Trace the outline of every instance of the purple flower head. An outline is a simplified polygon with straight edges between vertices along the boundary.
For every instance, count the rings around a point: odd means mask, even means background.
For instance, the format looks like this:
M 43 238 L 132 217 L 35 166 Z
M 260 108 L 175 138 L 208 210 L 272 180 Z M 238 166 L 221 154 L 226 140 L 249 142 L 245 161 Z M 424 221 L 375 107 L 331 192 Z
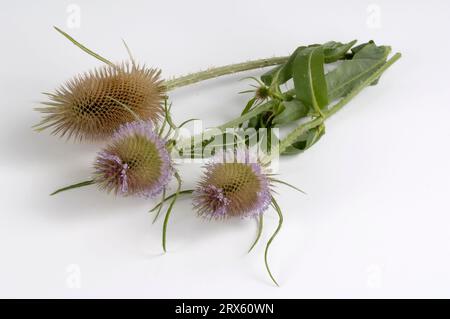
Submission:
M 164 140 L 159 137 L 153 129 L 151 122 L 141 121 L 135 121 L 121 126 L 114 134 L 112 142 L 105 149 L 98 153 L 97 159 L 95 163 L 95 180 L 102 189 L 122 195 L 139 195 L 147 197 L 152 197 L 160 193 L 169 182 L 173 173 L 172 163 Z
M 247 150 L 243 149 L 239 149 L 235 151 L 222 152 L 216 155 L 205 167 L 205 172 L 193 194 L 194 198 L 193 203 L 199 214 L 199 215 L 211 218 L 223 218 L 236 216 L 243 217 L 253 217 L 262 214 L 268 207 L 271 201 L 270 180 L 265 171 L 265 167 Z

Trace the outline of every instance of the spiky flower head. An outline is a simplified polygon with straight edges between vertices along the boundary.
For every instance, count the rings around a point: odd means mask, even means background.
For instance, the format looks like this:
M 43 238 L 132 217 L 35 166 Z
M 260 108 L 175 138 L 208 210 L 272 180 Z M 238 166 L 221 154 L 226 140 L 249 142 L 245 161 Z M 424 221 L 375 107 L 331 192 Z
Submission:
M 193 202 L 195 207 L 200 215 L 205 217 L 218 219 L 237 216 L 242 217 L 253 217 L 261 214 L 269 207 L 271 200 L 271 189 L 270 180 L 266 171 L 266 167 L 259 162 L 258 159 L 247 150 L 241 148 L 233 151 L 221 152 L 216 155 L 205 167 L 205 172 L 193 194 L 194 199 Z
M 136 121 L 122 125 L 114 135 L 111 144 L 98 154 L 97 160 L 94 165 L 95 169 L 95 175 L 94 180 L 101 188 L 107 191 L 122 195 L 141 195 L 147 197 L 152 197 L 160 193 L 169 182 L 173 174 L 173 169 L 169 153 L 165 145 L 165 141 L 158 136 L 153 129 L 151 121 Z
M 75 77 L 60 88 L 53 94 L 47 94 L 51 102 L 42 102 L 49 106 L 36 109 L 45 114 L 43 120 L 37 126 L 39 130 L 53 128 L 52 134 L 80 139 L 96 140 L 109 137 L 123 124 L 134 120 L 136 115 L 141 119 L 156 122 L 161 118 L 164 112 L 162 104 L 165 94 L 165 88 L 161 79 L 159 70 L 122 63 L 121 65 L 108 65 L 103 67 Z

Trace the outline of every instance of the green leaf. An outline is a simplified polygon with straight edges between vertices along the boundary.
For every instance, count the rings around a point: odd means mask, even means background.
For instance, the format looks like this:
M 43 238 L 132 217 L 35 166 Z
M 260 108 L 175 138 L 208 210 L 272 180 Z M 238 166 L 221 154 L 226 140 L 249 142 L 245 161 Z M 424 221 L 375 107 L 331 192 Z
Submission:
M 277 84 L 280 85 L 285 83 L 292 78 L 292 67 L 297 54 L 308 47 L 303 46 L 299 46 L 291 55 L 286 63 L 276 67 L 270 70 L 261 76 L 261 81 L 265 84 L 269 86 L 271 85 L 275 75 L 279 72 L 277 76 Z
M 307 49 L 310 48 L 320 47 L 320 45 L 314 44 L 316 45 L 304 46 L 300 46 L 292 53 L 287 62 L 272 69 L 267 72 L 261 76 L 261 81 L 267 85 L 271 85 L 274 78 L 278 71 L 277 80 L 277 84 L 280 85 L 285 83 L 291 79 L 293 75 L 293 67 L 294 61 L 298 54 Z M 324 62 L 329 63 L 345 58 L 346 54 L 357 41 L 355 40 L 345 44 L 338 42 L 332 41 L 328 42 L 323 45 L 324 51 Z
M 328 90 L 328 99 L 331 101 L 342 97 L 349 93 L 353 88 L 357 86 L 368 78 L 378 69 L 384 64 L 390 51 L 390 47 L 382 46 L 377 46 L 372 43 L 371 44 L 367 44 L 357 52 L 351 60 L 346 60 L 334 70 L 329 72 L 325 77 Z
M 388 60 L 370 76 L 358 85 L 353 88 L 346 96 L 341 99 L 329 109 L 326 113 L 324 117 L 317 117 L 307 122 L 301 124 L 295 128 L 284 137 L 279 143 L 277 148 L 279 154 L 284 154 L 286 150 L 294 143 L 298 141 L 299 137 L 303 135 L 307 132 L 316 127 L 322 124 L 325 120 L 329 118 L 340 110 L 346 105 L 358 94 L 377 79 L 390 67 L 397 61 L 402 57 L 401 53 L 396 53 L 393 57 Z
M 348 51 L 356 44 L 357 40 L 354 40 L 350 42 L 345 44 L 338 42 L 332 41 L 328 42 L 323 45 L 324 51 L 324 57 L 325 63 L 330 63 L 335 62 L 339 60 L 344 59 Z
M 248 125 L 248 127 L 257 128 L 258 124 L 260 120 L 261 114 L 258 115 L 249 120 Z
M 290 101 L 286 101 L 282 102 L 283 107 L 284 105 L 284 110 L 273 118 L 272 123 L 275 125 L 281 125 L 290 123 L 306 116 L 309 112 L 309 108 L 304 105 L 301 101 L 294 99 Z
M 244 109 L 241 113 L 241 115 L 244 115 L 249 112 L 251 108 L 252 108 L 256 101 L 256 97 L 253 97 L 253 98 L 249 100 Z
M 324 67 L 324 55 L 322 46 L 317 46 L 315 47 L 311 47 L 300 52 L 295 58 L 293 66 L 293 76 L 296 98 L 309 107 L 320 113 L 322 109 L 325 109 L 328 104 L 327 84 L 325 80 Z
M 354 47 L 354 48 L 351 49 L 353 55 L 357 53 L 365 47 L 369 45 L 375 44 L 376 43 L 372 40 L 371 40 L 367 42 Z
M 271 85 L 274 76 L 282 67 L 283 69 L 284 65 L 280 65 L 273 68 L 262 75 L 261 76 L 260 78 L 263 83 L 269 86 Z
M 325 128 L 323 124 L 309 130 L 296 139 L 297 140 L 288 147 L 286 149 L 281 155 L 294 155 L 302 152 L 306 150 L 312 146 L 319 141 L 321 137 L 325 134 Z

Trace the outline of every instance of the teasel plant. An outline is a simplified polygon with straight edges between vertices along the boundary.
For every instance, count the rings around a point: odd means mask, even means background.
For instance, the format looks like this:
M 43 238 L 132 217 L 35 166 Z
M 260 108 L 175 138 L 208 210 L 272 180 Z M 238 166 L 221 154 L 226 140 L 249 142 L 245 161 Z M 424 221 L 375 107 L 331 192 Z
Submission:
M 131 61 L 119 63 L 114 63 L 84 46 L 68 34 L 55 26 L 57 31 L 85 52 L 102 62 L 103 66 L 83 74 L 79 74 L 52 93 L 43 93 L 48 97 L 48 101 L 41 102 L 44 106 L 35 109 L 43 114 L 43 120 L 34 126 L 36 131 L 51 129 L 52 134 L 77 140 L 103 140 L 109 138 L 121 125 L 133 120 L 132 114 L 122 105 L 125 105 L 142 120 L 151 121 L 155 125 L 161 122 L 164 112 L 162 105 L 167 97 L 168 92 L 177 88 L 193 84 L 202 81 L 230 74 L 284 63 L 288 57 L 276 57 L 255 60 L 213 68 L 179 77 L 166 80 L 162 79 L 160 70 L 136 63 L 128 46 L 124 43 Z
M 278 227 L 266 245 L 264 260 L 269 277 L 277 284 L 268 264 L 268 249 L 283 224 L 283 214 L 275 198 L 274 185 L 278 183 L 297 188 L 275 177 L 267 169 L 274 156 L 299 154 L 319 141 L 325 132 L 325 121 L 340 110 L 368 86 L 376 85 L 381 77 L 402 55 L 398 52 L 388 59 L 392 48 L 385 46 L 378 46 L 372 41 L 355 46 L 356 40 L 348 43 L 333 42 L 299 47 L 288 57 L 258 60 L 211 69 L 174 79 L 161 80 L 159 71 L 136 65 L 127 45 L 131 63 L 114 64 L 83 46 L 61 30 L 56 29 L 77 46 L 106 64 L 104 68 L 79 77 L 49 97 L 48 107 L 39 110 L 46 114 L 38 129 L 53 128 L 53 133 L 81 139 L 95 139 L 113 136 L 111 142 L 98 154 L 92 179 L 57 190 L 53 194 L 71 189 L 96 184 L 102 189 L 120 195 L 139 195 L 151 198 L 162 193 L 162 200 L 150 211 L 155 212 L 155 222 L 167 202 L 168 204 L 163 223 L 162 236 L 162 250 L 167 251 L 167 230 L 172 210 L 180 195 L 191 194 L 194 210 L 205 219 L 254 218 L 258 220 L 258 232 L 250 251 L 256 245 L 261 235 L 263 226 L 263 215 L 271 205 L 279 215 Z M 175 147 L 184 151 L 178 155 L 192 157 L 205 157 L 205 150 L 216 138 L 202 133 L 200 145 L 174 138 L 171 133 L 186 124 L 188 120 L 177 126 L 172 121 L 167 94 L 172 89 L 215 77 L 270 65 L 278 65 L 258 78 L 253 78 L 256 84 L 253 89 L 242 92 L 253 94 L 238 117 L 217 127 L 223 136 L 228 128 L 272 129 L 289 125 L 296 125 L 283 139 L 267 139 L 277 147 L 262 159 L 250 160 L 253 154 L 233 147 L 233 161 L 229 151 L 219 152 L 213 156 L 205 167 L 203 176 L 195 189 L 182 189 L 182 181 L 170 158 L 166 156 Z M 140 90 L 147 94 L 124 93 L 116 88 L 118 78 L 134 83 L 124 87 L 137 88 L 139 82 Z M 168 183 L 174 176 L 178 183 L 175 193 L 166 196 Z M 101 97 L 91 104 L 92 90 Z M 83 98 L 71 101 L 78 89 Z M 70 112 L 74 112 L 78 117 L 75 121 Z M 158 164 L 151 168 L 147 165 L 153 162 Z M 240 144 L 245 146 L 249 140 L 245 139 Z M 188 142 L 190 153 L 184 146 Z M 95 118 L 90 125 L 89 118 Z M 86 85 L 90 80 L 93 84 Z
M 199 217 L 209 220 L 226 220 L 232 218 L 255 219 L 258 225 L 257 234 L 247 253 L 250 253 L 260 240 L 263 230 L 263 218 L 269 207 L 273 208 L 278 216 L 278 225 L 266 244 L 264 254 L 264 263 L 268 274 L 273 283 L 278 286 L 277 282 L 270 269 L 268 259 L 269 247 L 283 226 L 283 213 L 275 197 L 275 188 L 276 184 L 286 185 L 302 193 L 302 190 L 282 180 L 276 178 L 276 174 L 271 173 L 270 164 L 272 157 L 254 147 L 250 147 L 243 138 L 229 147 L 225 148 L 221 147 L 205 164 L 203 173 L 195 188 L 182 190 L 178 189 L 175 193 L 163 198 L 150 212 L 156 212 L 156 217 L 166 202 L 170 202 L 163 224 L 162 240 L 163 250 L 166 251 L 167 226 L 172 208 L 178 196 L 185 194 L 191 195 L 193 208 Z

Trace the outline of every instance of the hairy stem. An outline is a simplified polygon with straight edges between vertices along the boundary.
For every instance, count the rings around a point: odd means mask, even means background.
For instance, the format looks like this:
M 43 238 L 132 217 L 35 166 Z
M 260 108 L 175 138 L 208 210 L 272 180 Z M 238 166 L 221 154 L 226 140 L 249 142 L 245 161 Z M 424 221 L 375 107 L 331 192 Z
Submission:
M 218 127 L 220 130 L 224 130 L 228 128 L 233 128 L 240 124 L 245 122 L 258 115 L 259 114 L 268 110 L 273 106 L 273 103 L 270 101 L 256 107 L 250 111 L 239 117 L 223 124 Z
M 255 69 L 262 68 L 270 66 L 282 64 L 287 61 L 288 57 L 274 57 L 272 58 L 260 59 L 218 67 L 214 67 L 206 70 L 182 76 L 169 80 L 165 80 L 165 85 L 168 91 L 181 87 L 196 83 L 202 81 L 222 76 Z

